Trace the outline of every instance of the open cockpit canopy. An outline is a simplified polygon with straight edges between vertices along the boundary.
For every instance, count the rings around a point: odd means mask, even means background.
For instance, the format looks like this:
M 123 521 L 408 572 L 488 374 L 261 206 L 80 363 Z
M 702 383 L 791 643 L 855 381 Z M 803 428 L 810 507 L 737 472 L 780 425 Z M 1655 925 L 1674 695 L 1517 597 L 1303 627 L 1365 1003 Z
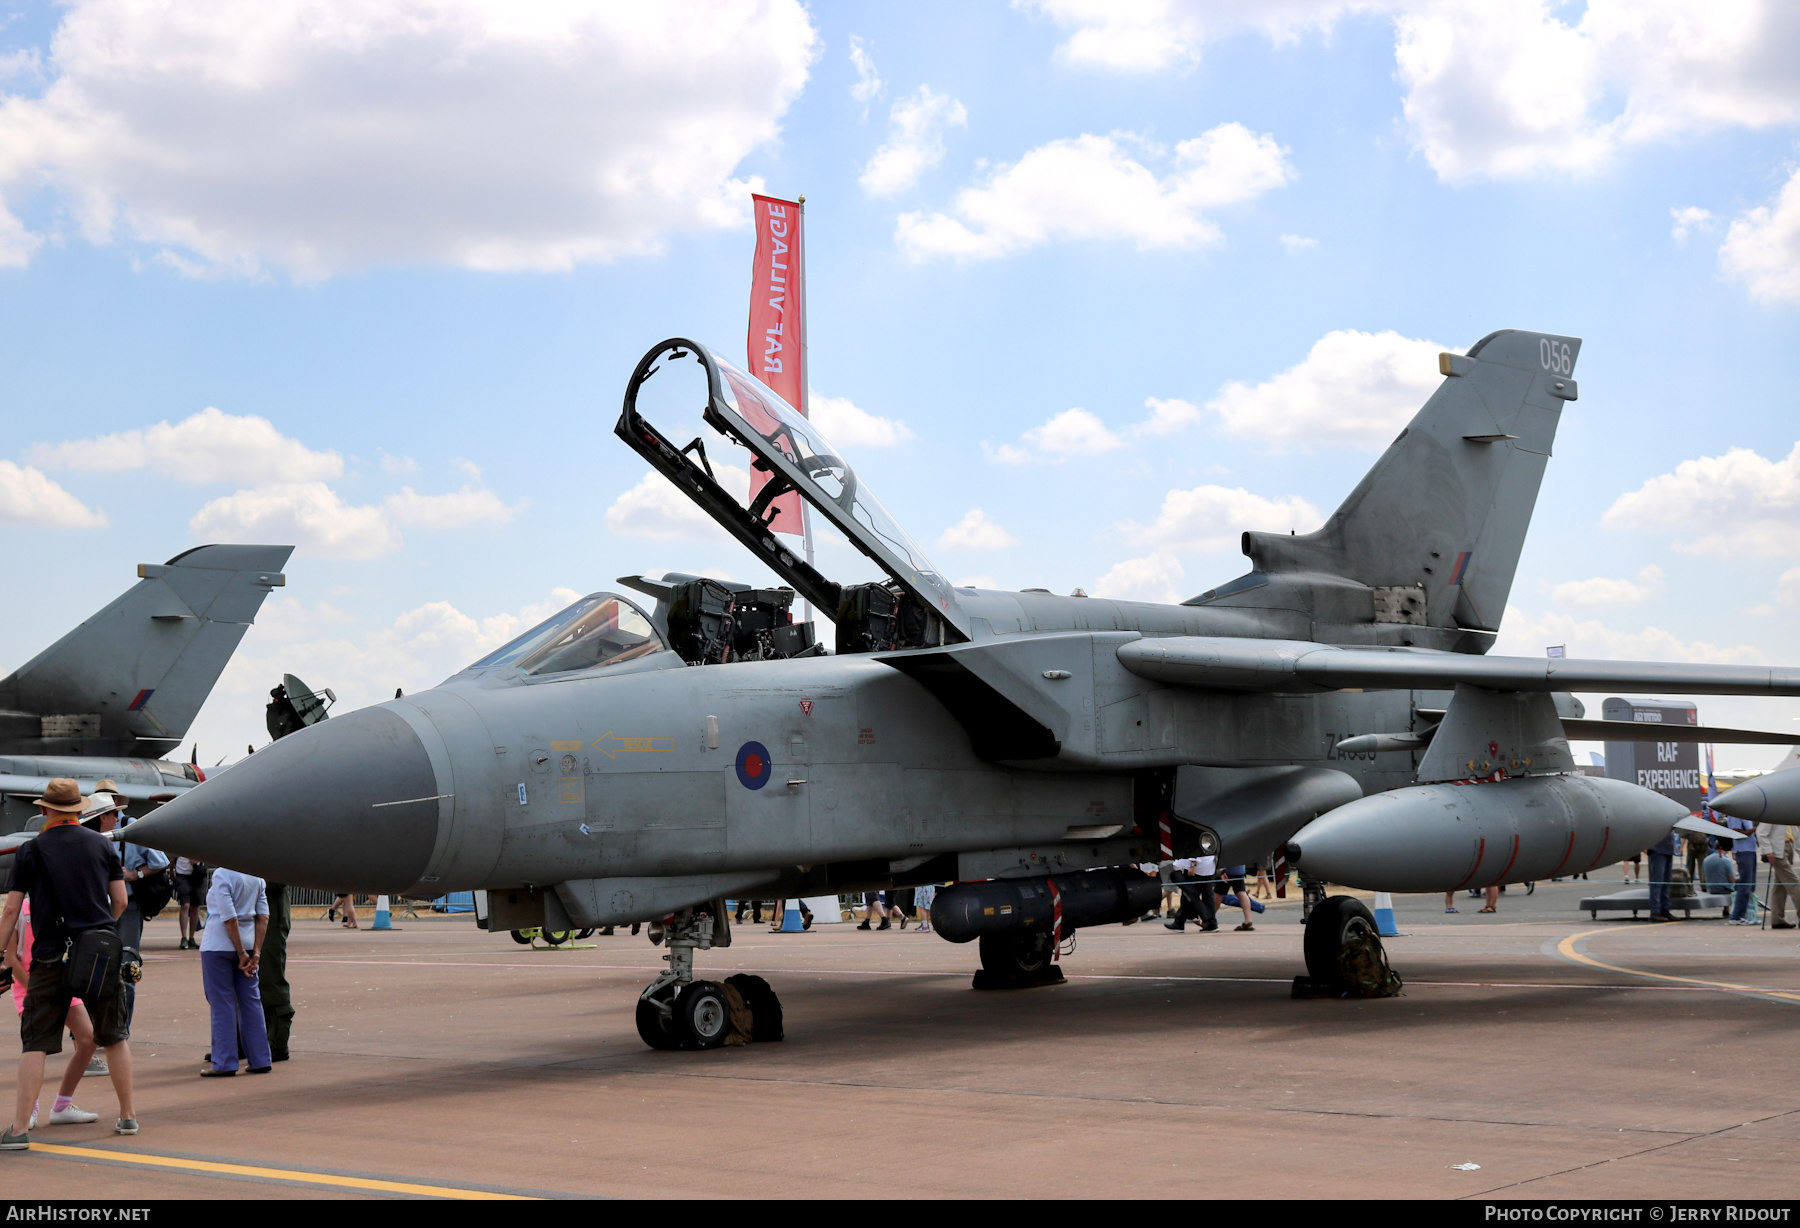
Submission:
M 639 362 L 628 387 L 616 433 L 806 599 L 836 617 L 839 651 L 864 651 L 968 640 L 970 626 L 953 589 L 859 479 L 842 454 L 816 427 L 762 382 L 705 347 L 679 337 L 658 344 Z M 701 416 L 706 425 L 752 453 L 752 492 L 741 499 L 723 486 L 700 435 L 684 446 L 672 444 L 639 410 L 644 383 L 674 363 L 691 358 L 704 370 L 706 387 Z M 778 500 L 794 490 L 887 576 L 885 584 L 846 585 L 825 577 L 772 528 Z

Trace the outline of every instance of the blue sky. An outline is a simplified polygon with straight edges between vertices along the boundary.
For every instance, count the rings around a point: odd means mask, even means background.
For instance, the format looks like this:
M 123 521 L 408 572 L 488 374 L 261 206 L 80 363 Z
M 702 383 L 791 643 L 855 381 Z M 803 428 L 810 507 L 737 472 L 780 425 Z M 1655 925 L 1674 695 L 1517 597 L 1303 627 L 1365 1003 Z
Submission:
M 0 517 L 22 590 L 0 630 L 0 669 L 16 666 L 130 582 L 133 568 L 206 540 L 293 540 L 297 557 L 193 732 L 208 760 L 261 738 L 260 696 L 287 670 L 359 704 L 431 684 L 561 602 L 625 573 L 676 568 L 758 578 L 746 557 L 661 493 L 611 429 L 632 363 L 663 336 L 691 335 L 735 355 L 746 327 L 750 188 L 808 196 L 812 386 L 860 474 L 953 579 L 1158 599 L 1185 597 L 1242 572 L 1241 529 L 1301 527 L 1330 511 L 1436 383 L 1434 354 L 1507 326 L 1582 336 L 1581 399 L 1567 410 L 1502 633 L 1501 651 L 1791 664 L 1800 595 L 1800 156 L 1800 15 L 1777 3 L 1471 4 L 1442 2 L 892 5 L 697 4 L 643 12 L 589 5 L 227 3 L 173 13 L 106 1 L 0 8 L 0 363 Z M 1785 727 L 1800 705 L 1703 699 L 1702 719 Z

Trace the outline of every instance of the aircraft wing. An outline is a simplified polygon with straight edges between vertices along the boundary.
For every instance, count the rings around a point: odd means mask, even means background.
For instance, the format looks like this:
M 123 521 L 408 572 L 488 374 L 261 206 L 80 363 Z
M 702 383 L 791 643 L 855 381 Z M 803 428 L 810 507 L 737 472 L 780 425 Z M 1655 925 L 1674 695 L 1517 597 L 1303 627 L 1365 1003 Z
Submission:
M 1479 656 L 1431 650 L 1344 648 L 1310 642 L 1187 636 L 1135 639 L 1116 650 L 1119 661 L 1132 673 L 1157 681 L 1212 690 L 1297 692 L 1366 689 L 1451 689 L 1462 683 L 1490 690 L 1533 692 L 1616 691 L 1626 693 L 1681 692 L 1726 695 L 1800 696 L 1800 668 Z
M 1625 721 L 1574 719 L 1564 718 L 1561 723 L 1566 737 L 1572 740 L 1631 742 L 1670 742 L 1769 745 L 1789 746 L 1800 744 L 1800 732 L 1773 732 L 1702 726 L 1663 725 Z

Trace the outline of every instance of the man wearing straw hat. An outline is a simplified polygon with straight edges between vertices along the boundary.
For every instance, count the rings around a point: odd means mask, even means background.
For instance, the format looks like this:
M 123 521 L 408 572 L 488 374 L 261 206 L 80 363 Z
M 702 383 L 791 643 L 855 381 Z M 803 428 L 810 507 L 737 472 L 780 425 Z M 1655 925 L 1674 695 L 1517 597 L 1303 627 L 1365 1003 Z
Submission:
M 0 1150 L 27 1150 L 32 1109 L 42 1085 L 46 1055 L 61 1052 L 61 1033 L 74 994 L 65 981 L 63 963 L 67 942 L 84 931 L 101 928 L 113 930 L 127 902 L 121 863 L 112 842 L 80 825 L 88 804 L 74 779 L 52 779 L 37 804 L 45 819 L 39 835 L 17 851 L 0 922 L 0 951 L 9 951 L 26 893 L 31 896 L 33 920 L 32 962 L 21 1024 L 23 1048 L 18 1070 L 15 1110 L 11 1124 L 0 1138 Z M 104 1047 L 120 1109 L 115 1131 L 132 1136 L 139 1132 L 132 1104 L 132 1072 L 124 996 L 115 983 L 110 991 L 86 1002 L 99 1044 Z

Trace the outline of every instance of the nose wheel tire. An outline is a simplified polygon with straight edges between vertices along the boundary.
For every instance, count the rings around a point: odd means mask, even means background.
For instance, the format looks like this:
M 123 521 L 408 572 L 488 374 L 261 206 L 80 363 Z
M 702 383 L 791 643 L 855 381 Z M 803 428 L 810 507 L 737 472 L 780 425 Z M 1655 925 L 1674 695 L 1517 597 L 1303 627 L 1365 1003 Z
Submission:
M 510 931 L 512 939 L 517 943 L 524 945 L 530 945 L 532 941 L 532 936 L 537 931 L 515 930 Z
M 1309 975 L 1313 980 L 1333 986 L 1343 981 L 1341 959 L 1346 940 L 1357 934 L 1377 935 L 1378 931 L 1372 913 L 1360 900 L 1349 896 L 1329 896 L 1316 905 L 1306 923 L 1303 942 L 1305 960 Z
M 778 1042 L 784 1040 L 784 1023 L 782 1007 L 776 994 L 764 978 L 750 974 L 740 973 L 727 977 L 725 983 L 736 989 L 751 1012 L 753 1021 L 751 1039 L 758 1042 Z
M 724 1044 L 730 1033 L 730 1010 L 721 985 L 708 981 L 696 981 L 684 986 L 674 1004 L 671 1025 L 678 1036 L 683 1048 L 701 1050 L 715 1048 Z
M 571 942 L 574 937 L 573 931 L 543 929 L 541 934 L 546 943 L 552 946 L 559 946 Z
M 641 1039 L 652 1049 L 663 1050 L 673 1050 L 682 1047 L 680 1039 L 672 1028 L 672 1015 L 666 1015 L 655 1003 L 640 997 L 636 1007 L 636 1025 Z

